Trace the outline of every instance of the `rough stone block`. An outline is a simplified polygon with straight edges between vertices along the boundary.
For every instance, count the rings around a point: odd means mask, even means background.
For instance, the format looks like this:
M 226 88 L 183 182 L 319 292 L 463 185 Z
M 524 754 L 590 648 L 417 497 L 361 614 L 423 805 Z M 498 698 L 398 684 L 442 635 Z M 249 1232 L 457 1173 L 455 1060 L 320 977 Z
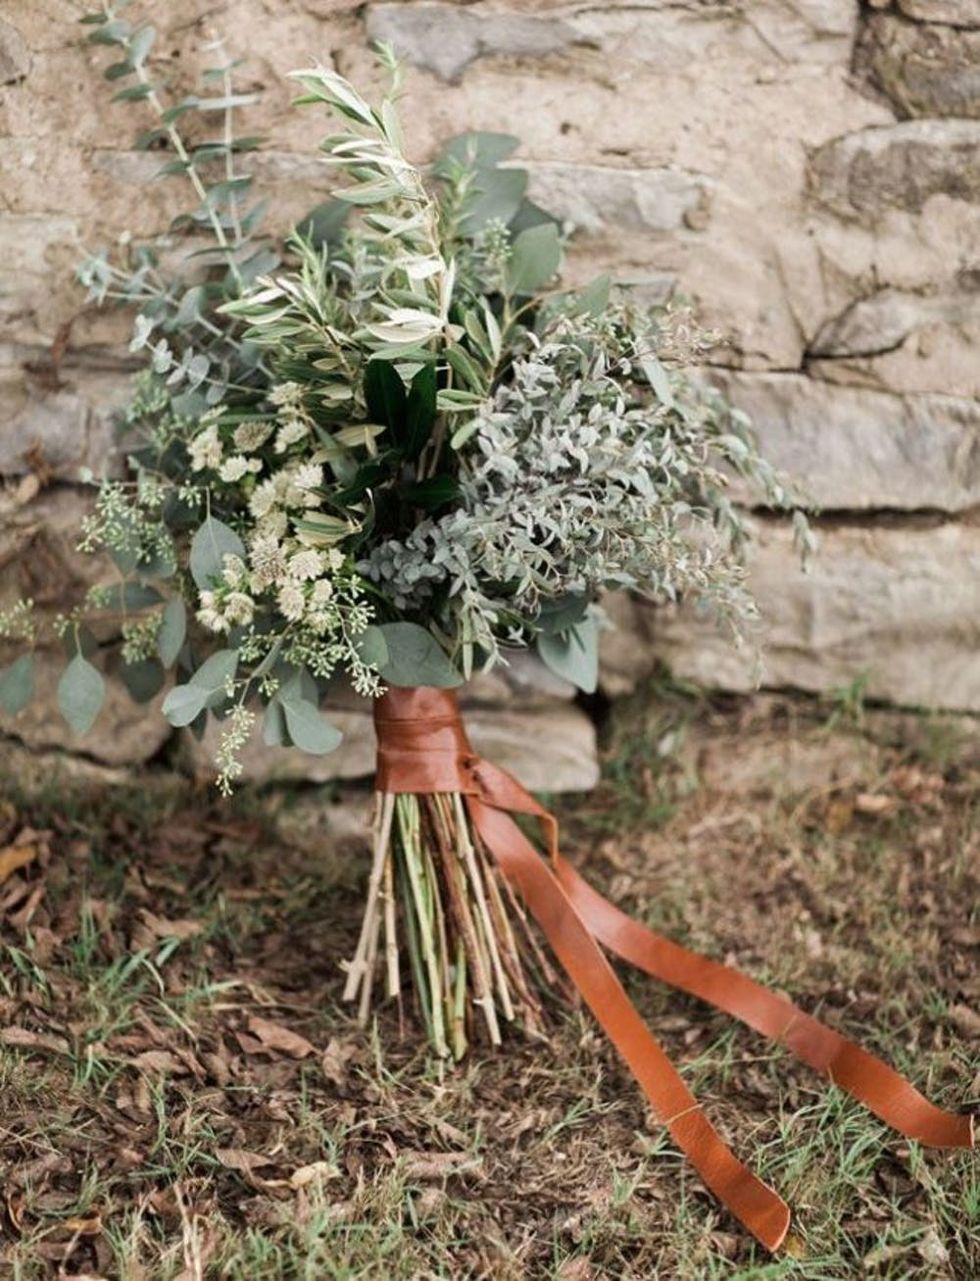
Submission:
M 928 509 L 963 511 L 980 504 L 980 404 L 970 399 L 934 394 L 900 396 L 860 387 L 837 386 L 801 374 L 717 373 L 711 379 L 740 408 L 752 418 L 765 458 L 796 481 L 823 510 Z M 739 500 L 753 502 L 759 497 L 740 481 L 732 491 Z
M 27 76 L 31 64 L 31 55 L 25 38 L 13 24 L 5 20 L 0 20 L 0 84 L 15 83 Z
M 867 23 L 857 48 L 856 64 L 889 99 L 901 115 L 908 117 L 950 116 L 980 118 L 980 32 L 943 24 L 920 24 L 886 13 L 874 14 Z
M 560 17 L 528 14 L 493 8 L 479 3 L 468 9 L 447 3 L 398 4 L 370 4 L 366 18 L 366 31 L 370 39 L 388 42 L 412 65 L 435 74 L 445 81 L 457 81 L 467 67 L 478 58 L 489 56 L 540 57 L 562 50 L 578 38 L 574 28 Z
M 980 121 L 923 119 L 861 130 L 828 143 L 817 150 L 812 160 L 812 183 L 815 196 L 823 204 L 844 217 L 874 220 L 895 209 L 919 214 L 930 197 L 941 194 L 963 201 L 980 201 Z
M 38 469 L 59 480 L 78 480 L 81 467 L 89 467 L 95 475 L 110 475 L 119 467 L 114 452 L 113 409 L 124 401 L 129 387 L 129 375 L 89 368 L 84 366 L 47 371 L 43 377 L 29 371 L 42 365 L 42 353 L 33 352 L 35 359 L 0 365 L 0 475 L 17 475 Z
M 530 173 L 529 194 L 542 206 L 585 232 L 622 228 L 658 233 L 675 232 L 687 226 L 702 229 L 706 223 L 710 184 L 704 176 L 673 168 L 634 169 L 552 162 L 531 162 L 526 165 Z
M 908 17 L 918 21 L 946 24 L 952 26 L 966 28 L 980 28 L 980 0 L 898 0 L 898 9 Z
M 980 711 L 980 528 L 966 524 L 924 521 L 821 529 L 820 546 L 809 573 L 801 572 L 789 531 L 781 524 L 761 524 L 750 560 L 750 586 L 764 607 L 763 653 L 733 647 L 709 617 L 689 607 L 659 613 L 654 621 L 654 649 L 679 675 L 713 688 L 748 691 L 756 687 L 758 676 L 765 686 L 823 692 L 845 687 L 863 677 L 866 696 L 912 707 Z

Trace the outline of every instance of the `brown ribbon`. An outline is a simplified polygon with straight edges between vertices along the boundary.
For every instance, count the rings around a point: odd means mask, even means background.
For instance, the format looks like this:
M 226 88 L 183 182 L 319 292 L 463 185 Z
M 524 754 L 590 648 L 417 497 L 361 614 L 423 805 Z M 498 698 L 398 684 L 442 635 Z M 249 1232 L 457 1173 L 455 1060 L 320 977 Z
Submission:
M 865 1104 L 877 1116 L 908 1137 L 934 1147 L 972 1147 L 973 1117 L 949 1113 L 933 1105 L 893 1069 L 739 971 L 691 952 L 634 921 L 592 889 L 559 854 L 557 820 L 508 774 L 475 755 L 468 742 L 453 692 L 427 688 L 392 688 L 374 706 L 378 738 L 377 789 L 393 793 L 463 793 L 473 825 L 504 875 L 519 892 L 573 983 L 639 1082 L 655 1112 L 711 1190 L 762 1244 L 775 1251 L 784 1239 L 791 1218 L 785 1202 L 736 1158 L 709 1121 L 630 1001 L 599 945 L 657 978 L 710 1003 L 782 1045 Z M 517 812 L 543 822 L 551 859 L 546 862 L 510 816 Z

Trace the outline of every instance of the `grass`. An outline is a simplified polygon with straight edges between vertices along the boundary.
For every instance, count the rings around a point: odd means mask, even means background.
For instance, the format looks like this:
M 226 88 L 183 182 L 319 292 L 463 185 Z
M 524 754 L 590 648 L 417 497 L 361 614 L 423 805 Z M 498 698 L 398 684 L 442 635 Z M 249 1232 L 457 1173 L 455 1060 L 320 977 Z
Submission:
M 0 848 L 31 843 L 36 857 L 0 885 L 0 1275 L 26 1281 L 73 1275 L 130 1281 L 418 1278 L 689 1279 L 973 1278 L 980 1275 L 980 1170 L 973 1154 L 928 1152 L 892 1133 L 844 1095 L 731 1021 L 636 975 L 624 975 L 630 991 L 722 1131 L 795 1210 L 789 1248 L 770 1259 L 719 1208 L 647 1113 L 636 1089 L 586 1014 L 556 1009 L 546 1044 L 513 1040 L 504 1053 L 476 1052 L 454 1069 L 429 1059 L 409 1012 L 388 1011 L 362 1036 L 338 1001 L 357 926 L 361 859 L 291 840 L 316 795 L 241 796 L 229 807 L 172 783 L 130 790 L 71 789 L 50 783 L 0 801 Z M 596 884 L 657 928 L 765 978 L 893 1062 L 936 1098 L 957 1109 L 978 1102 L 980 1028 L 980 792 L 963 738 L 938 724 L 906 741 L 881 733 L 851 695 L 823 710 L 782 700 L 712 705 L 683 689 L 663 688 L 618 712 L 607 736 L 605 780 L 595 794 L 562 803 L 568 849 Z

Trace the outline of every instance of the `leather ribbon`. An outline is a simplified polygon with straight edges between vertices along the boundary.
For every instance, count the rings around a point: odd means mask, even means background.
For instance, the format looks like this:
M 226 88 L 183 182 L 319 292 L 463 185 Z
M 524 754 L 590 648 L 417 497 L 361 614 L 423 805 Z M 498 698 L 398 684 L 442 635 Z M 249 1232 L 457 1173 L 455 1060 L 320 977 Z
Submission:
M 763 1245 L 774 1251 L 781 1245 L 791 1217 L 785 1202 L 736 1158 L 712 1125 L 627 996 L 601 947 L 670 985 L 703 999 L 783 1046 L 859 1100 L 884 1121 L 909 1138 L 934 1147 L 972 1147 L 973 1119 L 938 1109 L 893 1069 L 739 971 L 689 951 L 634 921 L 592 889 L 559 853 L 557 820 L 510 775 L 475 755 L 467 740 L 454 693 L 428 688 L 393 688 L 374 704 L 378 739 L 377 790 L 392 793 L 462 793 L 474 827 L 502 873 L 521 896 L 567 974 L 644 1091 L 654 1111 L 710 1189 Z M 510 816 L 515 813 L 534 816 L 543 824 L 550 857 L 546 862 Z

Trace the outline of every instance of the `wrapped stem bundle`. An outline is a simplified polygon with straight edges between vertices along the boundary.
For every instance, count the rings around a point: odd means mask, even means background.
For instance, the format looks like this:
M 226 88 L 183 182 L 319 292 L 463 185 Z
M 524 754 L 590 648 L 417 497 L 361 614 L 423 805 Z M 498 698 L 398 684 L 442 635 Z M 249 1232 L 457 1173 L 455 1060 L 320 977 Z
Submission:
M 544 1013 L 540 994 L 558 987 L 557 975 L 529 926 L 524 909 L 474 827 L 458 770 L 476 766 L 451 694 L 435 690 L 392 688 L 374 703 L 378 745 L 374 839 L 365 910 L 357 948 L 349 966 L 344 999 L 357 1002 L 360 1021 L 366 1022 L 380 972 L 386 997 L 401 999 L 406 987 L 401 959 L 407 962 L 411 991 L 435 1053 L 461 1058 L 476 1035 L 499 1047 L 506 1025 L 515 1024 L 531 1037 L 542 1034 Z
M 473 831 L 460 792 L 409 794 L 377 792 L 372 861 L 360 938 L 349 968 L 343 999 L 357 1002 L 359 1022 L 366 1023 L 378 982 L 383 982 L 385 996 L 401 1001 L 406 989 L 403 965 L 407 966 L 417 1007 L 435 1053 L 460 1059 L 475 1036 L 483 1036 L 492 1046 L 501 1046 L 506 1025 L 515 1024 L 533 1036 L 542 1033 L 543 1012 L 537 990 L 541 982 L 554 983 L 554 973 L 529 930 L 526 916 Z

